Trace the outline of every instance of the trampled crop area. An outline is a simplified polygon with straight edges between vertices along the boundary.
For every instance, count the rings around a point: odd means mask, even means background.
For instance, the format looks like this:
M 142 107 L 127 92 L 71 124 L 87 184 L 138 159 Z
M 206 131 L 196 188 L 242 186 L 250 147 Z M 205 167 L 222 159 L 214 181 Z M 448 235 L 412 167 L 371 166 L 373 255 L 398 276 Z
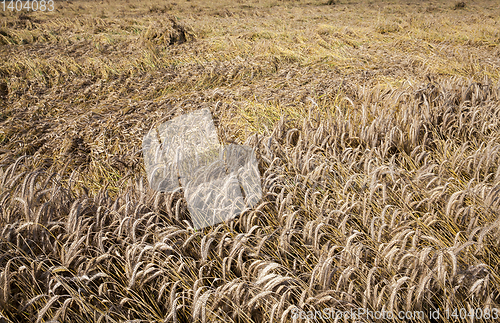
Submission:
M 242 1 L 56 1 L 52 12 L 0 11 L 0 322 L 292 322 L 314 318 L 320 321 L 385 321 L 391 313 L 396 321 L 423 321 L 454 322 L 491 321 L 500 316 L 500 42 L 500 8 L 496 1 L 288 1 L 266 0 Z M 195 231 L 183 193 L 156 192 L 149 187 L 141 147 L 143 137 L 150 129 L 175 117 L 204 108 L 210 109 L 221 143 L 254 147 L 261 179 L 262 200 L 233 220 Z

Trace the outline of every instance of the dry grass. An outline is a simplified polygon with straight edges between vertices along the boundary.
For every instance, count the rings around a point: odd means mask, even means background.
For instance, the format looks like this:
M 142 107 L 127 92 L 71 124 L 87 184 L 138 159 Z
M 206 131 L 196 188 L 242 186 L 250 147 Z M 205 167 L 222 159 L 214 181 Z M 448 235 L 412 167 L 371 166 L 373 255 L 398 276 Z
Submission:
M 445 310 L 500 307 L 500 258 L 499 201 L 500 165 L 499 10 L 495 2 L 417 1 L 238 1 L 135 2 L 137 1 L 57 1 L 55 13 L 0 13 L 0 182 L 0 320 L 11 322 L 225 321 L 230 322 L 291 321 L 294 309 L 308 310 L 365 308 L 371 310 Z M 142 137 L 153 125 L 202 106 L 210 108 L 223 143 L 245 143 L 256 148 L 265 196 L 259 205 L 233 221 L 199 231 L 193 231 L 184 198 L 178 193 L 157 193 L 149 190 L 140 149 Z

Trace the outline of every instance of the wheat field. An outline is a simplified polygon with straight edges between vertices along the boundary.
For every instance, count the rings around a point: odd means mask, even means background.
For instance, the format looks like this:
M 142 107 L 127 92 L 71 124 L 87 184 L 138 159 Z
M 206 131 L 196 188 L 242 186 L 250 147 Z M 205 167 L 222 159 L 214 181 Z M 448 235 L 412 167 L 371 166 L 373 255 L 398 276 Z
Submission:
M 275 0 L 83 1 L 56 1 L 54 12 L 0 11 L 0 322 L 383 322 L 367 314 L 356 318 L 325 319 L 314 315 L 328 311 L 421 312 L 414 322 L 490 322 L 500 306 L 500 8 L 495 1 L 338 0 L 280 1 Z M 143 136 L 153 127 L 172 118 L 202 108 L 210 109 L 222 144 L 244 144 L 255 148 L 264 196 L 257 206 L 226 222 L 194 231 L 183 192 L 163 193 L 149 189 L 141 148 Z M 437 321 L 427 314 L 439 310 L 441 315 Z M 409 322 L 408 318 L 395 317 L 392 322 Z

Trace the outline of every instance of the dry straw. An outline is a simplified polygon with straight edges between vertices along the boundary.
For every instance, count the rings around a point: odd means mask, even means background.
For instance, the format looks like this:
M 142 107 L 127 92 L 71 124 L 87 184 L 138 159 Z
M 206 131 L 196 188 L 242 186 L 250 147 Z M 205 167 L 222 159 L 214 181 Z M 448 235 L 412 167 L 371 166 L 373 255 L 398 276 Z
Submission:
M 12 56 L 0 65 L 0 164 L 0 320 L 8 322 L 290 322 L 295 311 L 367 309 L 371 310 L 415 311 L 499 308 L 500 109 L 495 31 L 478 25 L 489 13 L 477 18 L 473 10 L 485 10 L 469 4 L 455 11 L 452 2 L 441 8 L 391 4 L 381 9 L 380 24 L 342 22 L 353 7 L 338 0 L 332 5 L 262 1 L 223 10 L 218 2 L 199 5 L 195 0 L 173 6 L 109 2 L 123 17 L 100 11 L 90 17 L 82 14 L 97 4 L 77 1 L 59 4 L 64 17 L 42 22 L 36 13 L 24 18 L 5 12 L 5 25 L 0 27 L 0 51 L 12 51 Z M 211 108 L 222 143 L 234 142 L 255 147 L 264 197 L 258 205 L 235 219 L 198 231 L 194 230 L 182 192 L 158 193 L 148 187 L 140 148 L 142 137 L 153 125 L 202 107 Z M 368 17 L 378 17 L 368 4 L 357 9 Z M 324 14 L 339 24 L 317 27 Z M 285 18 L 281 21 L 266 25 L 276 11 Z M 446 24 L 442 36 L 431 33 L 441 24 Z M 196 35 L 184 24 L 193 23 Z M 465 20 L 470 30 L 457 22 Z

